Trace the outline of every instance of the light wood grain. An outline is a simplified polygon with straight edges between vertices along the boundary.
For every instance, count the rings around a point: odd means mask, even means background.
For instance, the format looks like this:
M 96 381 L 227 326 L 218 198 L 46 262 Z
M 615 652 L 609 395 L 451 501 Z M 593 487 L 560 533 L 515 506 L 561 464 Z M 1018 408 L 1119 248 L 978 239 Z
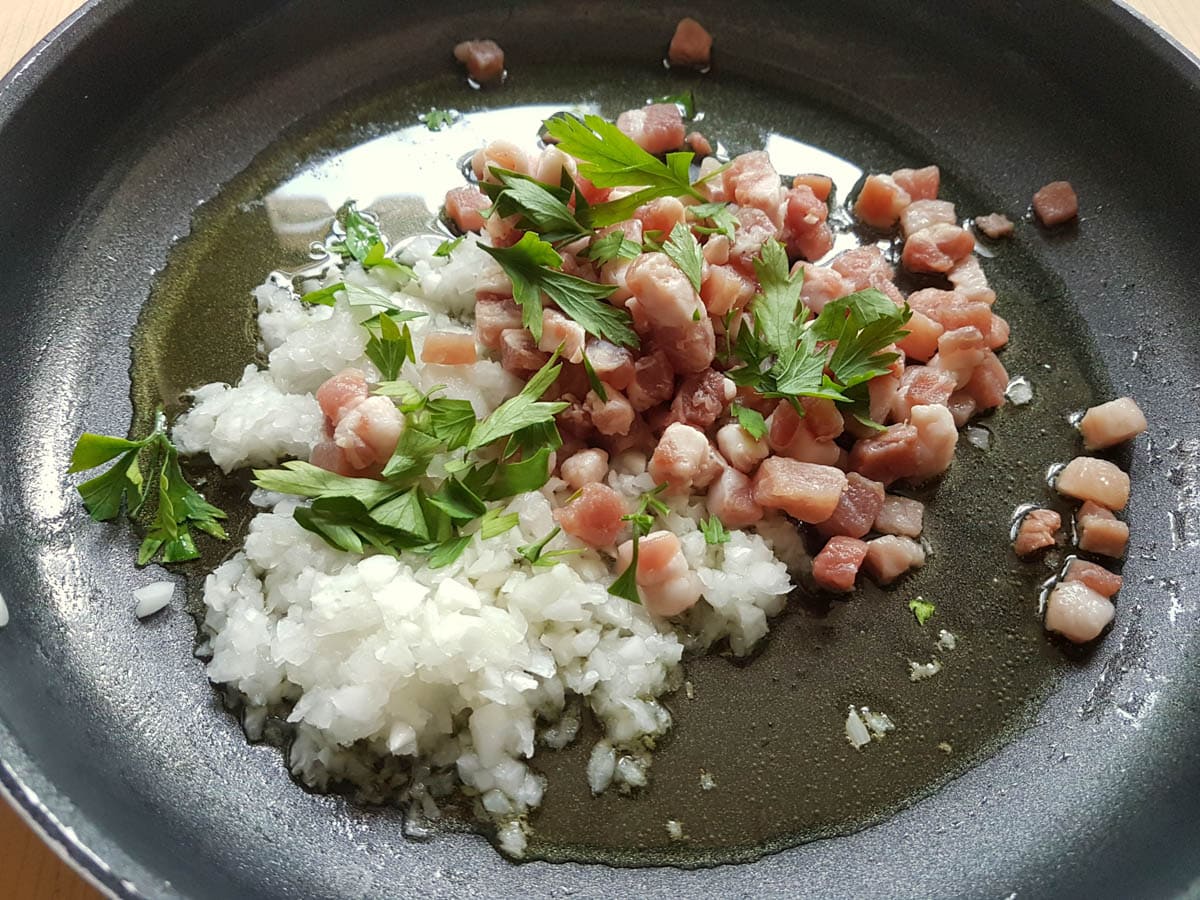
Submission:
M 54 854 L 4 803 L 0 801 L 0 900 L 96 900 L 101 896 Z M 0 72 L 7 72 L 31 48 L 80 5 L 79 0 L 0 0 Z M 1162 26 L 1185 46 L 1200 56 L 1200 0 L 1130 0 L 1131 5 Z

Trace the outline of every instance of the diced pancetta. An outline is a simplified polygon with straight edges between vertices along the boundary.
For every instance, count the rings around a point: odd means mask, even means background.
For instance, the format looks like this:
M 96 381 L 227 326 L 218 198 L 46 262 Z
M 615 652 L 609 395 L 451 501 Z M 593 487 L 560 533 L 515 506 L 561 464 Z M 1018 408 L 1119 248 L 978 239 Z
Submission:
M 1130 490 L 1130 480 L 1128 475 L 1111 462 L 1091 457 L 1080 456 L 1070 461 L 1056 477 L 1055 486 L 1059 493 L 1080 500 L 1089 500 L 1114 511 L 1123 509 L 1128 501 Z
M 685 140 L 686 131 L 679 109 L 674 103 L 656 103 L 640 108 L 626 111 L 617 116 L 616 127 L 647 152 L 656 155 L 681 149 Z
M 849 472 L 847 476 L 847 486 L 841 495 L 833 514 L 827 519 L 817 524 L 817 531 L 826 536 L 845 536 L 853 538 L 861 538 L 871 530 L 882 509 L 886 494 L 882 484 L 867 478 L 856 472 Z
M 1063 578 L 1063 582 L 1080 582 L 1106 598 L 1110 599 L 1121 589 L 1123 582 L 1122 577 L 1095 563 L 1079 559 L 1071 559 L 1066 568 Z
M 780 509 L 802 522 L 814 523 L 823 521 L 832 515 L 847 484 L 846 474 L 835 467 L 802 462 L 784 457 L 771 456 L 761 463 L 754 477 L 754 498 L 764 508 Z
M 868 545 L 862 541 L 852 537 L 833 536 L 814 558 L 812 572 L 814 580 L 819 587 L 829 591 L 840 592 L 847 592 L 853 589 L 858 572 L 863 563 L 868 551 Z
M 1035 214 L 1041 223 L 1048 227 L 1057 226 L 1078 217 L 1078 198 L 1071 184 L 1066 181 L 1056 181 L 1046 185 L 1035 193 L 1033 199 L 1033 207 Z
M 1115 616 L 1115 609 L 1110 600 L 1093 590 L 1081 581 L 1062 581 L 1051 591 L 1047 601 L 1044 624 L 1047 630 L 1058 633 L 1074 643 L 1086 643 L 1098 638 Z
M 1015 553 L 1022 557 L 1028 556 L 1039 550 L 1054 546 L 1062 523 L 1060 514 L 1052 510 L 1040 508 L 1035 508 L 1027 511 L 1021 519 L 1013 545 Z
M 1084 439 L 1084 448 L 1091 450 L 1107 448 L 1132 439 L 1146 430 L 1147 422 L 1143 413 L 1133 399 L 1124 397 L 1098 405 L 1087 410 L 1078 427 Z
M 890 584 L 911 569 L 923 566 L 925 561 L 925 554 L 920 544 L 908 537 L 889 535 L 885 535 L 866 542 L 867 546 L 864 567 L 870 576 L 878 583 L 882 585 Z
M 1116 558 L 1124 557 L 1129 539 L 1129 529 L 1127 523 L 1117 519 L 1110 510 L 1094 502 L 1088 501 L 1083 503 L 1076 515 L 1076 531 L 1078 546 L 1083 551 Z
M 711 51 L 713 40 L 711 35 L 698 21 L 686 16 L 678 22 L 668 49 L 668 61 L 672 66 L 705 69 L 710 65 Z
M 912 538 L 920 537 L 923 527 L 924 504 L 914 499 L 889 494 L 884 497 L 883 503 L 873 525 L 873 530 L 883 534 L 906 536 Z

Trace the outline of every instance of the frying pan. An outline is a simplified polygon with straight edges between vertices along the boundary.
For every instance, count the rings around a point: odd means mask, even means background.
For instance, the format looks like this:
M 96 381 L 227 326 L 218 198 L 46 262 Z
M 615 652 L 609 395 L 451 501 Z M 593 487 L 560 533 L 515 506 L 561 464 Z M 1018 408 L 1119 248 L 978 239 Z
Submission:
M 1200 441 L 1195 410 L 1200 381 L 1200 334 L 1195 327 L 1195 212 L 1200 203 L 1200 67 L 1123 6 L 1005 0 L 890 2 L 693 4 L 660 8 L 624 2 L 414 5 L 389 2 L 102 0 L 89 5 L 15 70 L 0 89 L 0 232 L 6 265 L 0 322 L 1 402 L 7 425 L 0 434 L 0 586 L 13 620 L 0 634 L 0 784 L 71 861 L 112 894 L 123 897 L 548 896 L 1171 896 L 1196 891 L 1200 876 L 1200 699 L 1194 590 L 1200 549 Z M 1029 251 L 1043 276 L 1050 317 L 1085 324 L 1087 349 L 1112 392 L 1137 396 L 1153 425 L 1131 458 L 1133 535 L 1116 627 L 1094 653 L 1081 655 L 1027 729 L 984 762 L 912 807 L 857 833 L 794 847 L 747 864 L 698 869 L 506 862 L 475 834 L 443 834 L 426 843 L 404 839 L 397 814 L 302 792 L 285 776 L 274 749 L 248 745 L 191 659 L 195 626 L 185 614 L 135 624 L 127 597 L 145 578 L 130 567 L 132 530 L 94 527 L 83 517 L 64 473 L 73 439 L 83 427 L 120 434 L 129 421 L 130 335 L 174 238 L 189 233 L 193 213 L 291 125 L 388 75 L 403 80 L 446 69 L 447 47 L 471 33 L 496 37 L 514 60 L 643 62 L 661 55 L 665 27 L 686 13 L 717 25 L 720 73 L 856 111 L 955 173 L 967 173 L 983 196 L 1013 204 L 1053 177 L 1068 177 L 1084 199 L 1085 219 L 1067 234 L 1036 234 Z

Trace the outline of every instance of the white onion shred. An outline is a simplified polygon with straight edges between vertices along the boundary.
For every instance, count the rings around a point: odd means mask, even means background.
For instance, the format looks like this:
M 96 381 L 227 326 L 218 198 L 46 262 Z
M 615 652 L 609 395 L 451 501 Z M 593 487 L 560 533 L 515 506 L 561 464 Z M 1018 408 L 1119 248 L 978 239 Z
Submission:
M 923 664 L 909 661 L 910 671 L 910 680 L 915 682 L 932 677 L 941 671 L 942 665 L 938 659 L 935 658 L 928 663 Z
M 944 650 L 951 651 L 957 649 L 957 637 L 952 633 L 944 629 L 939 631 L 938 647 Z
M 882 739 L 886 733 L 896 729 L 893 721 L 884 713 L 871 711 L 868 707 L 861 707 L 860 714 L 873 738 Z
M 143 619 L 157 613 L 169 604 L 175 591 L 175 586 L 173 582 L 161 581 L 146 585 L 134 591 L 133 596 L 136 602 L 136 614 L 139 619 Z
M 965 430 L 965 435 L 967 442 L 981 450 L 989 450 L 991 441 L 991 433 L 988 429 L 977 426 L 968 426 Z
M 678 820 L 668 820 L 666 823 L 666 829 L 671 840 L 676 841 L 681 841 L 684 837 L 683 826 Z
M 856 709 L 850 705 L 845 725 L 845 731 L 848 740 L 855 749 L 860 749 L 871 741 L 871 735 Z
M 701 789 L 705 791 L 710 791 L 716 787 L 716 781 L 713 775 L 707 772 L 701 772 L 699 779 Z
M 1033 392 L 1032 387 L 1028 380 L 1023 376 L 1018 375 L 1012 378 L 1009 382 L 1006 388 L 1005 394 L 1011 403 L 1018 406 L 1028 404 L 1033 398 Z
M 606 790 L 613 780 L 616 766 L 616 751 L 608 741 L 601 740 L 595 745 L 590 756 L 587 768 L 587 775 L 589 786 L 594 794 L 599 794 Z
M 0 628 L 5 627 L 9 621 L 9 614 L 7 606 L 2 595 L 0 595 Z

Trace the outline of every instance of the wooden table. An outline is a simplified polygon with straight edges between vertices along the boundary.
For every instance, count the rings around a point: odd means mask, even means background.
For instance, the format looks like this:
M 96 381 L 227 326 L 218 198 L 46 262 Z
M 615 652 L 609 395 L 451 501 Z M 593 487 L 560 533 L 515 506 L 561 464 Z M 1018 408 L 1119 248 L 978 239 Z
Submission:
M 5 803 L 0 802 L 0 900 L 96 900 L 100 895 L 54 854 Z M 76 0 L 0 0 L 0 72 L 7 72 L 25 52 L 81 4 Z M 1200 0 L 1131 0 L 1131 4 L 1160 24 L 1195 53 L 1200 54 Z

